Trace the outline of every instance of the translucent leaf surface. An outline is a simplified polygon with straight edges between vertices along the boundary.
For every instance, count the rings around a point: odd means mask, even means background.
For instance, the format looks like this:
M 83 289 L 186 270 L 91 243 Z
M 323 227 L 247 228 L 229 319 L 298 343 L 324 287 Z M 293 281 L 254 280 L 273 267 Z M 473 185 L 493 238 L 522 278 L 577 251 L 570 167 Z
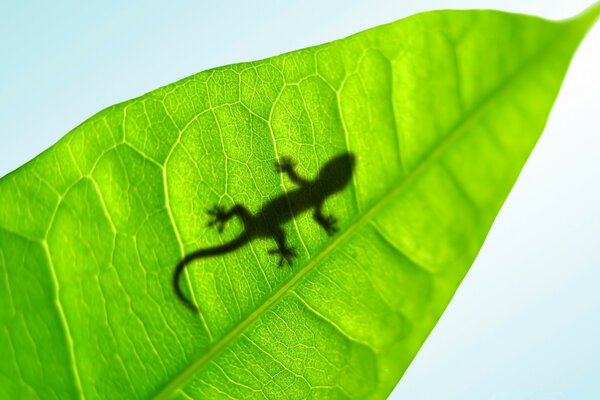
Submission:
M 256 62 L 238 64 L 206 71 L 96 114 L 34 160 L 0 180 L 0 317 L 3 328 L 0 334 L 0 398 L 253 398 L 383 398 L 392 390 L 434 326 L 476 256 L 497 213 L 541 133 L 573 53 L 600 11 L 598 4 L 578 18 L 562 22 L 491 11 L 441 11 L 422 14 L 363 32 L 342 40 Z M 301 174 L 313 178 L 328 159 L 347 150 L 357 155 L 357 165 L 351 186 L 326 201 L 326 213 L 338 216 L 340 232 L 330 239 L 307 214 L 296 216 L 284 229 L 300 256 L 291 268 L 280 269 L 267 251 L 273 244 L 263 239 L 222 257 L 193 263 L 184 279 L 201 314 L 193 314 L 177 300 L 171 284 L 174 265 L 188 252 L 226 242 L 243 231 L 240 222 L 231 223 L 221 236 L 207 225 L 206 207 L 244 203 L 252 212 L 295 186 L 273 170 L 273 163 L 284 155 L 296 159 Z

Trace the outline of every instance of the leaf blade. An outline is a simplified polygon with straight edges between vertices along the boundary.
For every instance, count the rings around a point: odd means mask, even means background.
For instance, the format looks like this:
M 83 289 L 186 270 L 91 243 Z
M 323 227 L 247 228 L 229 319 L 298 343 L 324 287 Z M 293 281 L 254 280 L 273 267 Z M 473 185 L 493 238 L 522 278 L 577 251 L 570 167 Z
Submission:
M 55 287 L 42 290 L 57 295 L 50 307 L 37 309 L 29 320 L 51 315 L 64 305 L 63 338 L 31 340 L 65 350 L 69 337 L 75 344 L 55 382 L 38 386 L 64 390 L 79 375 L 83 380 L 70 388 L 84 397 L 129 397 L 186 392 L 198 397 L 233 396 L 237 398 L 258 396 L 381 397 L 391 390 L 444 309 L 480 247 L 495 216 L 542 128 L 573 50 L 599 11 L 597 5 L 587 22 L 556 23 L 492 12 L 444 12 L 424 14 L 353 36 L 348 39 L 266 60 L 208 71 L 98 114 L 33 162 L 0 181 L 0 195 L 8 207 L 0 213 L 0 225 L 6 234 L 0 252 L 4 275 L 22 279 L 12 265 L 22 265 L 13 232 L 48 252 L 30 264 L 54 270 Z M 293 219 L 293 243 L 304 250 L 300 271 L 277 272 L 262 256 L 266 243 L 259 243 L 225 260 L 204 263 L 189 275 L 203 312 L 200 322 L 185 313 L 165 290 L 171 272 L 164 269 L 187 251 L 224 240 L 206 231 L 198 209 L 214 198 L 256 205 L 288 185 L 268 170 L 278 155 L 296 155 L 305 174 L 312 175 L 335 149 L 356 151 L 360 163 L 352 190 L 330 201 L 344 218 L 345 230 L 328 243 L 307 218 Z M 507 26 L 532 40 L 519 46 L 520 54 L 503 66 L 502 51 L 486 53 L 499 71 L 478 74 L 473 59 L 495 35 L 511 50 L 509 36 L 497 32 Z M 536 121 L 514 115 L 509 103 L 519 100 L 519 93 L 534 94 L 539 105 L 522 105 Z M 525 130 L 528 136 L 510 140 L 484 125 L 500 121 Z M 31 344 L 21 349 L 21 356 L 36 361 Z M 25 193 L 33 200 L 22 211 L 19 204 Z M 406 38 L 409 45 L 400 46 L 389 38 Z M 498 163 L 500 173 L 489 167 L 489 158 Z M 15 311 L 1 314 L 5 322 L 14 317 Z M 438 217 L 441 228 L 431 224 L 432 215 Z M 22 363 L 15 356 L 14 377 Z M 474 24 L 470 36 L 460 29 Z M 467 168 L 464 157 L 480 168 Z M 436 57 L 428 57 L 428 48 L 436 49 Z M 546 53 L 541 43 L 553 43 Z M 314 368 L 304 368 L 302 357 Z M 401 286 L 408 294 L 394 293 Z M 482 150 L 480 159 L 471 149 Z M 25 222 L 12 218 L 23 214 Z

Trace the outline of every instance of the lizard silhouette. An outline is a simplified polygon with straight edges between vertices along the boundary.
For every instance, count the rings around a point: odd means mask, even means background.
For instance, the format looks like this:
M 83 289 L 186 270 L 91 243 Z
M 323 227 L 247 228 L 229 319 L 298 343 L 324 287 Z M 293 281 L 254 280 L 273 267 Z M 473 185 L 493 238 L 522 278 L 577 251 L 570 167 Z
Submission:
M 255 239 L 262 238 L 272 238 L 275 242 L 277 247 L 268 251 L 269 254 L 275 254 L 280 256 L 277 266 L 281 267 L 287 262 L 290 266 L 294 257 L 298 257 L 295 249 L 287 244 L 285 231 L 282 225 L 297 215 L 313 209 L 313 218 L 331 237 L 337 230 L 337 219 L 330 215 L 325 215 L 322 210 L 324 203 L 327 198 L 340 191 L 350 182 L 355 164 L 355 156 L 351 153 L 344 153 L 329 160 L 320 170 L 317 177 L 311 181 L 298 175 L 295 170 L 295 164 L 289 157 L 284 157 L 275 165 L 277 172 L 286 174 L 291 181 L 300 186 L 268 201 L 257 213 L 253 214 L 243 205 L 235 204 L 228 210 L 218 204 L 206 212 L 213 217 L 207 226 L 215 226 L 219 233 L 223 232 L 225 223 L 236 216 L 240 219 L 245 229 L 236 237 L 230 241 L 221 245 L 197 250 L 188 254 L 177 264 L 173 277 L 173 283 L 175 292 L 184 305 L 194 311 L 198 310 L 191 300 L 187 298 L 181 290 L 180 281 L 181 275 L 187 266 L 194 260 L 222 255 L 236 250 Z

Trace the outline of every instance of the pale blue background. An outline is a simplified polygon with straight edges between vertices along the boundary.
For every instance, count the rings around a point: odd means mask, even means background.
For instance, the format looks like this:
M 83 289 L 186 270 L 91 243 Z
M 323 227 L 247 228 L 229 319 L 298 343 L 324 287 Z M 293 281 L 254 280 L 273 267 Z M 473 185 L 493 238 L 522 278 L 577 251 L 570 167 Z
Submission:
M 500 214 L 478 258 L 438 325 L 390 398 L 398 399 L 600 399 L 600 78 L 600 26 L 596 26 L 576 55 L 546 130 Z M 114 103 L 126 100 L 204 69 L 234 62 L 253 60 L 332 40 L 421 11 L 439 8 L 494 8 L 535 14 L 551 18 L 567 18 L 593 3 L 589 0 L 547 0 L 429 1 L 371 0 L 362 2 L 311 0 L 294 3 L 287 1 L 202 2 L 198 1 L 142 2 L 54 2 L 1 0 L 0 15 L 0 176 L 26 162 L 94 113 Z

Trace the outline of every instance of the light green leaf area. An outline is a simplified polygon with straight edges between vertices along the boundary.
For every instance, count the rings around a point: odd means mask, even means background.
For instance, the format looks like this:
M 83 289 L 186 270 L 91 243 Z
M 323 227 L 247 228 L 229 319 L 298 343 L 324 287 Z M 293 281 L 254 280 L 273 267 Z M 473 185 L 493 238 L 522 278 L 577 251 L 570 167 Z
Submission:
M 502 204 L 541 133 L 573 53 L 600 11 L 598 4 L 576 19 L 560 22 L 492 11 L 441 11 L 422 14 L 369 30 L 345 39 L 255 62 L 237 64 L 206 71 L 96 114 L 34 160 L 0 180 L 0 355 L 0 398 L 229 398 L 233 399 L 384 398 L 393 389 L 441 315 L 476 256 Z M 284 229 L 299 255 L 292 267 L 277 268 L 277 257 L 268 254 L 272 241 L 259 239 L 228 255 L 194 262 L 182 282 L 201 312 L 195 315 L 178 301 L 171 286 L 174 267 L 185 253 L 226 242 L 243 231 L 240 221 L 231 222 L 222 235 L 208 225 L 207 207 L 242 203 L 254 213 L 270 199 L 295 187 L 274 169 L 274 161 L 285 155 L 297 160 L 300 175 L 313 178 L 328 159 L 347 150 L 357 155 L 356 171 L 348 188 L 326 200 L 325 212 L 338 217 L 340 231 L 331 238 L 312 220 L 311 212 L 296 216 Z

